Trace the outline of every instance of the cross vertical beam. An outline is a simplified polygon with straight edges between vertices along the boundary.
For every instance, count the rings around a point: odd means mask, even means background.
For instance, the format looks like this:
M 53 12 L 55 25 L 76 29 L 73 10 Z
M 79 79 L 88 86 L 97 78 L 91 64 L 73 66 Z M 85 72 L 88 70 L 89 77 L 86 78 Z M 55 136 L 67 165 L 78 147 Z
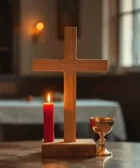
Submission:
M 76 60 L 77 56 L 77 28 L 75 27 L 65 27 L 64 32 L 64 60 Z
M 64 141 L 67 142 L 75 142 L 76 140 L 76 72 L 72 70 L 72 66 L 70 70 L 68 72 L 64 72 Z M 64 59 L 69 60 L 76 60 L 77 52 L 77 29 L 75 28 L 65 28 L 65 32 L 64 47 Z
M 66 72 L 68 73 L 64 73 L 64 142 L 75 142 L 76 140 L 76 73 L 74 72 Z

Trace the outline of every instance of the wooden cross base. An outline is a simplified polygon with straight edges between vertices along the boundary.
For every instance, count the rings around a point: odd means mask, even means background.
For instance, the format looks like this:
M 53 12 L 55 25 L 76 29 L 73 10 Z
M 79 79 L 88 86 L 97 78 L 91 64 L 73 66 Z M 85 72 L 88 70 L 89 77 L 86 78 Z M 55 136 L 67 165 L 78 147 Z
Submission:
M 96 157 L 96 144 L 93 139 L 76 139 L 76 142 L 64 142 L 64 140 L 62 139 L 57 139 L 53 142 L 49 143 L 42 143 L 42 158 L 53 157 L 61 158 L 62 157 L 85 157 L 92 158 Z

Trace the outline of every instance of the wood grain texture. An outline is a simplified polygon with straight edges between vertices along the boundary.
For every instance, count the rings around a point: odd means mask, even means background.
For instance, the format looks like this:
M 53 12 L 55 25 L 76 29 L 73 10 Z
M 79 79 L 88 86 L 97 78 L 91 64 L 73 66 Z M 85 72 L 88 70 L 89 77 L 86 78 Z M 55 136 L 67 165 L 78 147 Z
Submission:
M 85 157 L 93 158 L 96 157 L 96 146 L 95 142 L 91 139 L 77 139 L 76 142 L 69 142 L 67 143 L 62 140 L 55 140 L 54 142 L 50 143 L 42 143 L 42 158 L 53 157 Z
M 64 72 L 64 123 L 64 141 L 67 142 L 75 142 L 76 140 L 76 73 L 79 72 L 107 72 L 107 66 L 108 68 L 107 61 L 105 60 L 95 60 L 77 59 L 77 28 L 75 27 L 67 27 L 65 28 L 64 49 L 64 59 L 60 60 L 55 60 L 37 59 L 33 59 L 33 71 L 60 71 Z
M 71 27 L 65 27 L 64 34 L 65 34 L 64 39 L 64 60 L 75 60 L 77 56 L 77 28 L 75 27 L 69 28 Z
M 64 94 L 65 92 L 64 97 L 64 141 L 67 142 L 75 142 L 76 140 L 76 73 L 74 72 L 66 72 L 68 73 L 64 73 Z
M 67 60 L 61 60 L 39 59 L 33 59 L 33 71 L 61 71 L 65 72 L 69 71 L 78 72 L 107 72 L 108 66 L 108 64 L 106 60 L 97 60 L 85 59 Z

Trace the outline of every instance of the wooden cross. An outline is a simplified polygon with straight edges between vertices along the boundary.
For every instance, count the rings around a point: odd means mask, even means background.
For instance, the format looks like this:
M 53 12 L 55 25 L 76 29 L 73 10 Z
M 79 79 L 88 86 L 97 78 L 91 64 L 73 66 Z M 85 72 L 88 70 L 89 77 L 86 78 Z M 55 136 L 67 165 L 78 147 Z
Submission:
M 64 142 L 75 142 L 76 140 L 76 73 L 79 72 L 106 72 L 107 70 L 107 61 L 105 60 L 95 60 L 77 59 L 77 28 L 75 27 L 65 27 L 64 34 L 65 32 L 64 41 L 64 59 L 62 60 L 41 59 L 33 59 L 33 71 L 62 71 L 64 74 Z

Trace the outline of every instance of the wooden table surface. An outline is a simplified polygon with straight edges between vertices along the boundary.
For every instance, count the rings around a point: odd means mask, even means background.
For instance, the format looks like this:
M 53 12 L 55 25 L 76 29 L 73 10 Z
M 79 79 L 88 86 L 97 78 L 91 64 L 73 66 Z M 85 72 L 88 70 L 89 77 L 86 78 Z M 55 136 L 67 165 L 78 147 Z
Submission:
M 113 152 L 113 156 L 109 158 L 105 157 L 96 158 L 88 159 L 56 159 L 48 159 L 43 161 L 41 160 L 40 151 L 40 142 L 19 142 L 17 143 L 1 143 L 0 146 L 0 168 L 70 168 L 121 168 L 140 168 L 140 143 L 123 143 L 125 142 L 117 143 L 107 143 L 106 147 L 107 146 L 109 150 Z

